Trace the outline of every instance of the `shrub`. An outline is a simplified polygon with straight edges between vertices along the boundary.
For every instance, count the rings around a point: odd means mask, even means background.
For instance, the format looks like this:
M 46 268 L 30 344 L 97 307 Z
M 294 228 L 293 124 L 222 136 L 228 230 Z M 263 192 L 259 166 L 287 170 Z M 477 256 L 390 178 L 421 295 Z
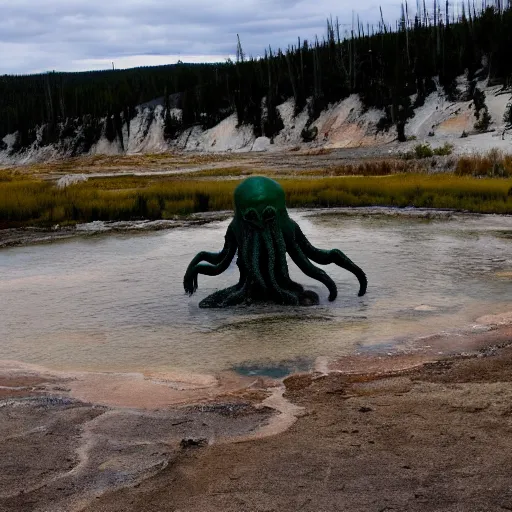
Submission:
M 454 146 L 452 144 L 446 143 L 442 146 L 434 149 L 433 151 L 434 155 L 439 156 L 447 156 L 452 154 Z
M 503 119 L 505 123 L 507 128 L 512 128 L 512 102 L 508 103 L 504 114 L 504 118 Z
M 484 132 L 488 130 L 490 124 L 492 119 L 488 111 L 487 107 L 486 106 L 477 121 L 474 125 L 475 129 L 480 132 Z
M 311 128 L 304 128 L 301 133 L 301 136 L 304 142 L 311 142 L 316 139 L 316 138 L 318 134 L 318 128 L 315 126 Z
M 424 144 L 419 144 L 415 146 L 414 151 L 415 157 L 419 159 L 433 157 L 434 153 L 431 147 L 428 143 Z
M 473 98 L 474 102 L 475 110 L 474 114 L 477 120 L 474 125 L 475 129 L 480 132 L 485 132 L 488 128 L 492 120 L 492 119 L 488 111 L 488 108 L 485 103 L 485 93 L 479 89 L 475 87 L 473 94 Z

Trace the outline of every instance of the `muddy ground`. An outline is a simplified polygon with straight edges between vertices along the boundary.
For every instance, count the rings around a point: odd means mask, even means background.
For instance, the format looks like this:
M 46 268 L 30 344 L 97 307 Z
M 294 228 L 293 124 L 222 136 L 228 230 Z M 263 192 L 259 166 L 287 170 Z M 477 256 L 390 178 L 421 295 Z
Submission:
M 26 370 L 3 371 L 0 383 L 0 511 L 239 511 L 512 511 L 512 326 L 490 330 L 485 346 L 482 333 L 473 351 L 437 360 L 391 358 L 363 362 L 329 374 L 310 373 L 291 376 L 284 381 L 288 410 L 275 406 L 280 383 L 258 382 L 236 391 L 187 405 L 114 406 L 97 394 L 95 403 L 69 395 L 70 380 Z M 297 421 L 281 422 L 275 420 L 290 418 Z

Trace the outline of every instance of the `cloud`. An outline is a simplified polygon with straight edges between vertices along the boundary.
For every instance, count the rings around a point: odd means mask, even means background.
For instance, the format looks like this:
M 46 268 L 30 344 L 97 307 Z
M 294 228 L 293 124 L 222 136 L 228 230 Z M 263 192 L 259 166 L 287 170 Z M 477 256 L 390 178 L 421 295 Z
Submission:
M 317 35 L 321 38 L 325 34 L 326 18 L 338 16 L 345 30 L 351 25 L 354 4 L 332 0 L 215 0 L 124 0 L 120 2 L 110 2 L 103 0 L 0 0 L 0 74 L 18 74 L 57 70 L 71 71 L 110 68 L 113 61 L 118 68 L 131 66 L 173 63 L 180 59 L 186 62 L 204 62 L 223 61 L 236 53 L 236 35 L 239 34 L 246 55 L 260 56 L 268 46 L 285 48 L 296 43 L 298 37 L 310 39 Z M 377 22 L 380 15 L 378 5 L 371 0 L 360 0 L 357 4 L 358 15 L 366 22 Z M 390 19 L 397 18 L 400 3 L 391 0 L 382 6 Z

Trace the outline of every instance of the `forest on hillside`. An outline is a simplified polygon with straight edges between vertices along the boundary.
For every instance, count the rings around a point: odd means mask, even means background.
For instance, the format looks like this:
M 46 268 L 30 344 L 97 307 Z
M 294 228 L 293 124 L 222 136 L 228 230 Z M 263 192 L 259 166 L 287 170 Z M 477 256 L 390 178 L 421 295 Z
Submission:
M 357 20 L 348 34 L 341 32 L 339 20 L 328 19 L 324 37 L 313 41 L 301 40 L 284 50 L 268 48 L 261 58 L 246 57 L 239 39 L 236 60 L 215 64 L 184 64 L 117 70 L 71 73 L 54 72 L 27 76 L 0 76 L 0 146 L 5 146 L 1 138 L 10 133 L 17 133 L 12 151 L 20 151 L 38 139 L 43 146 L 68 137 L 79 137 L 74 152 L 85 152 L 103 135 L 112 141 L 121 136 L 123 125 L 135 116 L 137 106 L 161 97 L 165 112 L 165 137 L 174 139 L 182 130 L 195 125 L 211 127 L 236 111 L 239 124 L 252 125 L 256 136 L 264 135 L 271 138 L 283 127 L 276 106 L 293 96 L 297 114 L 307 106 L 311 122 L 329 104 L 343 99 L 353 93 L 359 94 L 365 107 L 382 109 L 384 113 L 377 129 L 388 130 L 395 125 L 399 140 L 405 140 L 404 123 L 438 85 L 442 87 L 448 98 L 460 98 L 461 93 L 481 107 L 484 99 L 475 82 L 485 78 L 506 88 L 512 87 L 512 2 L 505 6 L 498 0 L 492 5 L 461 4 L 457 18 L 448 0 L 444 6 L 437 2 L 430 11 L 419 0 L 416 14 L 410 18 L 407 4 L 403 5 L 401 18 L 392 27 L 382 21 L 376 26 L 365 25 Z M 466 73 L 470 85 L 466 91 L 458 91 L 456 78 Z M 178 116 L 174 108 L 182 109 Z

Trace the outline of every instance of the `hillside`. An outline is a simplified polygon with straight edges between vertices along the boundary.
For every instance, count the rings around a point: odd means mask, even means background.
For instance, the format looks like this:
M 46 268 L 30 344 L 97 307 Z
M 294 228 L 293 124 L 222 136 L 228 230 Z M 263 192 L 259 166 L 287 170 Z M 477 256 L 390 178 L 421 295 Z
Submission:
M 23 163 L 84 154 L 126 154 L 173 150 L 220 152 L 273 150 L 306 147 L 342 148 L 391 144 L 385 151 L 396 151 L 397 142 L 405 143 L 412 138 L 437 143 L 451 142 L 462 151 L 493 146 L 507 147 L 507 129 L 511 127 L 512 63 L 507 50 L 512 47 L 512 8 L 497 1 L 495 6 L 465 7 L 457 18 L 448 2 L 443 10 L 436 2 L 430 11 L 424 6 L 412 17 L 405 3 L 402 16 L 393 27 L 381 22 L 377 28 L 357 22 L 349 33 L 341 34 L 339 21 L 327 20 L 327 32 L 322 41 L 300 41 L 284 51 L 268 49 L 262 58 L 247 58 L 239 39 L 236 60 L 218 64 L 188 64 L 83 73 L 50 73 L 41 75 L 0 77 L 0 164 Z
M 372 155 L 404 152 L 420 142 L 430 143 L 434 148 L 448 143 L 453 145 L 455 153 L 460 154 L 483 151 L 496 147 L 508 152 L 512 151 L 512 132 L 504 121 L 511 96 L 500 86 L 487 86 L 484 82 L 478 85 L 485 94 L 485 100 L 490 118 L 488 127 L 483 133 L 474 128 L 477 120 L 473 101 L 464 98 L 458 101 L 449 101 L 442 90 L 431 93 L 427 98 L 424 105 L 415 109 L 405 125 L 405 133 L 409 141 L 398 143 L 396 129 L 379 132 L 378 124 L 383 112 L 375 109 L 366 110 L 358 95 L 353 95 L 326 108 L 309 126 L 309 130 L 318 130 L 314 141 L 304 142 L 303 131 L 308 121 L 307 109 L 294 116 L 294 102 L 292 98 L 276 106 L 284 127 L 272 138 L 256 136 L 251 126 L 237 124 L 236 114 L 232 114 L 210 129 L 195 126 L 181 131 L 175 139 L 167 140 L 164 133 L 165 125 L 164 110 L 161 105 L 149 105 L 137 107 L 135 116 L 123 128 L 120 136 L 111 141 L 103 133 L 85 154 L 92 155 L 114 155 L 163 152 L 172 150 L 214 153 L 225 152 L 256 152 L 267 151 L 356 148 L 373 148 Z M 72 148 L 79 144 L 81 133 L 44 145 L 39 139 L 21 151 L 12 151 L 16 140 L 14 133 L 4 137 L 5 148 L 0 153 L 0 165 L 24 164 L 45 161 L 74 155 Z M 175 109 L 176 115 L 181 115 L 181 110 Z

